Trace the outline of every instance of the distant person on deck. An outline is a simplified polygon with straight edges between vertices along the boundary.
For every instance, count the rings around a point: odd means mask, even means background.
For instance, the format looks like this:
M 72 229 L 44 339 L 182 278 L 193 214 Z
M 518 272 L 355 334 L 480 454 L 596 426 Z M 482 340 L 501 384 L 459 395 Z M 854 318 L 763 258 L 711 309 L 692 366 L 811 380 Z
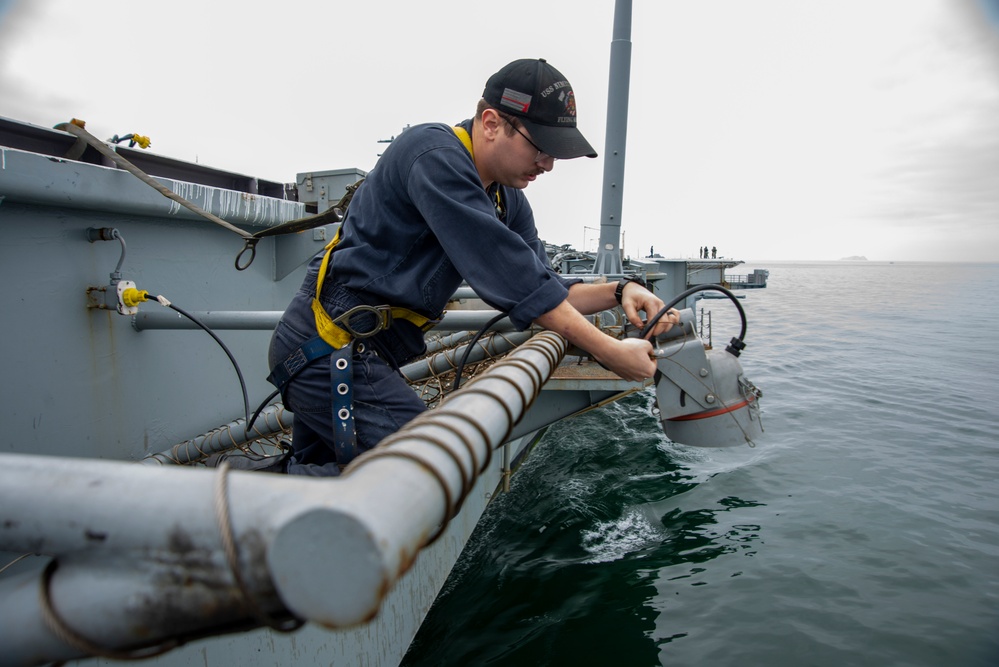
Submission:
M 548 261 L 523 189 L 555 167 L 555 160 L 597 155 L 576 126 L 576 100 L 568 80 L 545 60 L 527 59 L 510 63 L 488 79 L 474 118 L 456 126 L 434 123 L 413 126 L 394 139 L 352 199 L 335 250 L 318 254 L 310 263 L 305 280 L 275 330 L 270 347 L 271 380 L 281 388 L 285 407 L 294 413 L 293 453 L 284 470 L 292 474 L 334 476 L 359 453 L 371 448 L 426 409 L 424 404 L 397 369 L 425 351 L 424 335 L 464 279 L 487 304 L 507 314 L 518 330 L 536 324 L 561 334 L 627 381 L 641 381 L 657 372 L 650 341 L 633 338 L 617 340 L 598 330 L 582 316 L 621 305 L 631 323 L 641 327 L 640 311 L 652 316 L 665 305 L 639 282 L 629 279 L 592 285 L 556 274 Z M 353 307 L 388 305 L 408 312 L 371 337 L 356 339 L 343 330 L 318 338 L 319 322 L 338 319 Z M 355 331 L 366 332 L 379 328 L 371 311 L 348 322 Z M 652 334 L 663 333 L 680 320 L 673 309 L 657 325 Z M 312 359 L 297 375 L 305 359 Z

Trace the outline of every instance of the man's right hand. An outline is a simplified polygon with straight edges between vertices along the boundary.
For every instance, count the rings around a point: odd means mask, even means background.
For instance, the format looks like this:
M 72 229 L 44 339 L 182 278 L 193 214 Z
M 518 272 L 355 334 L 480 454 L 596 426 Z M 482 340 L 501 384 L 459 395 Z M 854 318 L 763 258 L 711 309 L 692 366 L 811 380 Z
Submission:
M 624 379 L 633 382 L 639 382 L 652 377 L 656 371 L 657 365 L 652 357 L 653 345 L 647 340 L 636 338 L 628 338 L 617 340 L 607 337 L 611 344 L 599 353 L 594 355 L 598 362 Z
M 616 339 L 599 330 L 566 300 L 562 302 L 556 307 L 536 319 L 536 323 L 563 336 L 571 343 L 585 350 L 606 368 L 628 381 L 639 382 L 652 377 L 656 370 L 657 364 L 652 358 L 653 344 L 647 340 L 635 338 Z

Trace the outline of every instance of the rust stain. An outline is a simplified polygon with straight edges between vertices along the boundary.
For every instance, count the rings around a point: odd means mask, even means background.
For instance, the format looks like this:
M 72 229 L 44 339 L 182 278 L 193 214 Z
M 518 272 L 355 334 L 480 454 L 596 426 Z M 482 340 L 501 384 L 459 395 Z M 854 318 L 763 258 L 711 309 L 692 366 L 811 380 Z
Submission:
M 418 549 L 411 552 L 404 547 L 400 549 L 399 556 L 399 567 L 397 573 L 396 579 L 401 578 L 415 563 L 416 558 L 418 554 Z
M 383 577 L 378 588 L 377 599 L 380 601 L 384 599 L 388 594 L 392 586 L 392 582 Z

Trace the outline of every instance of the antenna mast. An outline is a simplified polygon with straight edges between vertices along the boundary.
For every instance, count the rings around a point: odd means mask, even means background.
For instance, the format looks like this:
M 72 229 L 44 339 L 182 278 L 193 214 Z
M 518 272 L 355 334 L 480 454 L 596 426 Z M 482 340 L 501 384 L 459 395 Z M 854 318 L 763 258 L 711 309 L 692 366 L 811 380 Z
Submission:
M 607 126 L 604 160 L 604 168 L 600 228 L 600 245 L 593 270 L 594 274 L 620 274 L 622 270 L 622 254 L 620 245 L 628 106 L 630 83 L 632 0 L 616 0 L 609 74 Z

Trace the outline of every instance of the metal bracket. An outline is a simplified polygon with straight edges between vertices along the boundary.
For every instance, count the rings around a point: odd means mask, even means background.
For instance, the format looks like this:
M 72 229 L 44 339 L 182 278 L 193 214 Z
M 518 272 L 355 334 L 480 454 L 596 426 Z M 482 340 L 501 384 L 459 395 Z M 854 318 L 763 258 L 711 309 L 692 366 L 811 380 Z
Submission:
M 671 382 L 684 392 L 689 400 L 692 400 L 706 409 L 712 406 L 714 382 L 711 375 L 711 368 L 702 342 L 692 330 L 682 337 L 670 340 L 655 349 L 653 353 L 664 377 L 660 382 Z M 680 370 L 668 373 L 662 370 L 664 364 L 674 365 Z

